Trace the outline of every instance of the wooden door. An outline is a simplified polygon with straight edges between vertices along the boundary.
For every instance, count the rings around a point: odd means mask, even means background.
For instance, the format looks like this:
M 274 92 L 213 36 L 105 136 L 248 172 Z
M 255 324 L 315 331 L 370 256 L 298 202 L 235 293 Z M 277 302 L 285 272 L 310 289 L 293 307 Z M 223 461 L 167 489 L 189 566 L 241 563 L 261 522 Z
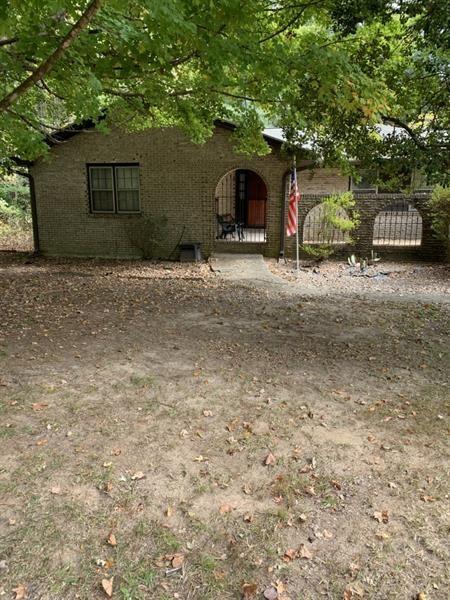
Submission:
M 266 212 L 267 190 L 265 184 L 259 175 L 251 171 L 247 171 L 247 215 L 246 224 L 248 227 L 261 228 L 265 228 L 266 218 Z

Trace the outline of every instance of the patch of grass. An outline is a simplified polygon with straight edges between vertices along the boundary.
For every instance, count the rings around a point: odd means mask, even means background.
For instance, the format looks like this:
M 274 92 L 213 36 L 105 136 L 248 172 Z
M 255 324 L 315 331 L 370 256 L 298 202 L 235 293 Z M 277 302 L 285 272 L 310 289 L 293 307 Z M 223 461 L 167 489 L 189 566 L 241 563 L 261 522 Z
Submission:
M 121 575 L 119 586 L 119 592 L 121 600 L 143 600 L 148 597 L 154 586 L 156 578 L 156 573 L 150 564 L 148 560 L 141 560 L 137 562 L 133 561 L 117 565 Z
M 94 484 L 97 489 L 104 489 L 108 484 L 113 482 L 113 470 L 114 464 L 109 467 L 100 469 L 96 467 L 93 469 L 83 474 L 83 479 L 85 482 Z
M 134 374 L 130 376 L 130 383 L 135 386 L 140 388 L 149 387 L 155 384 L 155 376 L 151 374 L 143 375 Z
M 197 567 L 200 569 L 204 572 L 209 573 L 214 572 L 214 571 L 217 567 L 217 562 L 215 558 L 207 554 L 202 554 L 199 558 L 197 562 Z
M 178 551 L 182 546 L 177 538 L 170 530 L 159 525 L 154 528 L 152 535 L 153 535 L 153 543 L 155 544 L 157 553 L 164 554 Z
M 76 585 L 78 581 L 78 578 L 71 566 L 66 566 L 60 568 L 52 574 L 53 580 L 52 584 L 50 588 L 52 594 L 59 594 L 62 596 L 65 591 L 68 588 Z
M 6 427 L 8 426 L 0 426 L 0 438 L 8 438 L 13 436 L 16 435 L 16 430 L 14 426 Z
M 198 597 L 207 600 L 217 600 L 221 595 L 225 588 L 225 582 L 222 576 L 220 568 L 217 559 L 207 553 L 199 555 L 192 560 L 189 570 L 189 586 L 193 589 L 198 590 Z

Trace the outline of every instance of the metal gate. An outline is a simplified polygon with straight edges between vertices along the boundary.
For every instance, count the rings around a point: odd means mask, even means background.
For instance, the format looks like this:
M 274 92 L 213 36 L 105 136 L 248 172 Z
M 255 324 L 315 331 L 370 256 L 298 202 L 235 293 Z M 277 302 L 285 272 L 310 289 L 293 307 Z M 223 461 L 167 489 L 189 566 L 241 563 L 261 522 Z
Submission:
M 216 225 L 216 239 L 229 242 L 245 242 L 258 243 L 266 241 L 266 220 L 267 188 L 261 177 L 253 171 L 246 169 L 236 169 L 226 174 L 220 181 L 216 189 L 215 197 Z

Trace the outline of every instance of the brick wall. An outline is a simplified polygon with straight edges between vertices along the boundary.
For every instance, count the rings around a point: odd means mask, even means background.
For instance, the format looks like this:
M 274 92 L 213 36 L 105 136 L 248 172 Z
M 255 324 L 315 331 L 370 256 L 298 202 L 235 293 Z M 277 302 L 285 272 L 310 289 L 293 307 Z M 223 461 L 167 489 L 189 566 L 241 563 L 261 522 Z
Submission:
M 178 129 L 157 129 L 136 133 L 126 133 L 116 130 L 106 135 L 95 131 L 81 133 L 68 141 L 52 148 L 48 158 L 36 162 L 32 169 L 35 185 L 41 250 L 44 254 L 63 256 L 136 257 L 141 254 L 129 238 L 133 222 L 141 216 L 90 214 L 86 163 L 110 163 L 135 162 L 140 164 L 140 190 L 142 214 L 156 216 L 165 215 L 168 220 L 167 236 L 160 255 L 168 257 L 180 241 L 185 242 L 201 241 L 205 257 L 213 251 L 216 241 L 215 190 L 220 179 L 230 170 L 237 168 L 252 169 L 264 179 L 268 190 L 267 213 L 267 242 L 263 246 L 264 254 L 278 256 L 280 233 L 280 213 L 284 196 L 282 185 L 286 164 L 280 157 L 276 147 L 269 156 L 255 158 L 239 157 L 233 150 L 230 130 L 218 127 L 210 140 L 202 146 L 195 145 Z
M 444 244 L 434 237 L 431 227 L 431 219 L 426 207 L 428 195 L 420 194 L 407 196 L 400 194 L 375 194 L 367 195 L 355 194 L 356 208 L 360 214 L 360 225 L 352 234 L 355 243 L 351 245 L 340 245 L 336 247 L 336 256 L 347 256 L 351 253 L 366 256 L 370 255 L 372 249 L 385 258 L 391 258 L 423 260 L 445 260 L 446 252 Z M 380 245 L 374 245 L 373 241 L 375 220 L 377 216 L 393 203 L 404 200 L 405 199 L 420 213 L 422 234 L 421 244 L 416 246 Z M 306 217 L 310 209 L 322 202 L 325 194 L 304 194 L 302 198 L 299 209 L 299 231 L 300 243 L 303 243 L 303 229 Z M 286 255 L 293 257 L 295 252 L 295 238 L 288 238 L 286 242 Z M 303 252 L 301 256 L 307 256 Z
M 298 184 L 301 191 L 304 195 L 323 193 L 323 194 L 332 193 L 339 193 L 348 191 L 349 187 L 349 177 L 341 174 L 337 169 L 329 168 L 315 168 L 317 169 L 299 170 L 298 173 Z
M 160 253 L 162 257 L 177 257 L 177 243 L 201 241 L 204 256 L 209 256 L 213 251 L 240 252 L 257 252 L 274 257 L 279 256 L 280 244 L 281 212 L 283 207 L 287 210 L 286 197 L 289 163 L 280 156 L 279 148 L 275 145 L 270 155 L 254 158 L 235 155 L 230 130 L 218 126 L 212 138 L 202 146 L 193 144 L 179 129 L 155 129 L 137 133 L 127 133 L 115 130 L 108 134 L 93 131 L 81 133 L 51 149 L 49 158 L 38 160 L 32 168 L 35 184 L 40 243 L 42 252 L 46 255 L 132 258 L 140 256 L 140 250 L 133 245 L 130 231 L 140 216 L 90 214 L 86 163 L 140 163 L 140 191 L 142 215 L 158 216 L 165 215 L 168 222 L 166 239 Z M 216 240 L 217 229 L 215 196 L 218 183 L 226 173 L 237 168 L 253 170 L 261 176 L 267 187 L 268 197 L 266 207 L 267 243 L 236 243 Z M 302 199 L 299 217 L 300 234 L 308 210 L 321 202 L 324 194 L 348 191 L 348 177 L 340 174 L 337 169 L 299 170 L 298 176 Z M 340 254 L 353 252 L 366 253 L 372 249 L 373 227 L 377 213 L 399 196 L 395 195 L 356 196 L 362 223 L 353 236 L 357 243 L 352 247 L 340 247 Z M 425 208 L 425 196 L 413 196 L 411 201 L 421 214 L 423 221 L 423 237 L 421 247 L 376 248 L 381 254 L 412 258 L 441 259 L 445 254 L 441 245 L 432 235 L 429 216 Z M 286 255 L 294 254 L 294 239 L 286 239 Z

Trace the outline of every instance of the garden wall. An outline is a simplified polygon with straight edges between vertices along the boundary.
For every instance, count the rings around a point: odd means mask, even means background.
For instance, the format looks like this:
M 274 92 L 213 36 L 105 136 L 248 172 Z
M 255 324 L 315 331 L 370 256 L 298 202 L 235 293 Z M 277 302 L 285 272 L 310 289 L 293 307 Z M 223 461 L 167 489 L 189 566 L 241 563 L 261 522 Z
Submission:
M 339 243 L 335 245 L 336 255 L 347 256 L 352 253 L 369 257 L 372 249 L 385 258 L 415 260 L 442 261 L 446 259 L 446 249 L 443 243 L 436 239 L 431 228 L 431 218 L 426 205 L 429 194 L 414 194 L 410 195 L 398 194 L 355 194 L 356 208 L 360 215 L 360 223 L 358 227 L 352 234 L 354 244 Z M 301 197 L 299 208 L 299 238 L 302 245 L 305 221 L 310 210 L 323 202 L 326 195 L 322 194 L 306 194 Z M 286 238 L 286 255 L 292 257 L 295 252 L 295 238 Z

